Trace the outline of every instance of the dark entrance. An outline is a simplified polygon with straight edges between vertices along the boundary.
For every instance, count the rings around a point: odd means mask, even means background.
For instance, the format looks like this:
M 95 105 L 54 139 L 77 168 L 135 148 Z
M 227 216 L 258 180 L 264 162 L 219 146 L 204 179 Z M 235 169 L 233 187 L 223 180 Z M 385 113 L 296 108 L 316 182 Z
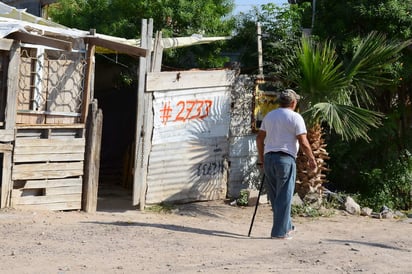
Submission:
M 99 182 L 97 210 L 112 211 L 132 209 L 133 176 L 132 172 L 134 163 L 134 147 L 136 116 L 136 88 L 132 86 L 127 86 L 118 84 L 118 78 L 121 72 L 118 67 L 99 65 L 96 65 L 96 74 L 95 97 L 98 101 L 99 108 L 101 108 L 103 113 L 103 124 L 100 163 Z

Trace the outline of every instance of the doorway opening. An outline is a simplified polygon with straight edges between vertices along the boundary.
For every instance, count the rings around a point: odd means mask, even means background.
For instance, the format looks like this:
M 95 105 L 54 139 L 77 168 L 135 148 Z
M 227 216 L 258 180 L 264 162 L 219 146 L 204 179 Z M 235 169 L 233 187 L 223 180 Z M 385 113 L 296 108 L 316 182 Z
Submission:
M 98 107 L 102 110 L 103 116 L 99 177 L 97 208 L 98 211 L 120 211 L 133 209 L 132 201 L 133 187 L 133 175 L 135 140 L 135 131 L 137 107 L 137 88 L 134 86 L 119 85 L 118 77 L 123 73 L 121 68 L 112 64 L 102 63 L 97 63 L 95 72 L 96 78 L 94 96 L 98 101 Z

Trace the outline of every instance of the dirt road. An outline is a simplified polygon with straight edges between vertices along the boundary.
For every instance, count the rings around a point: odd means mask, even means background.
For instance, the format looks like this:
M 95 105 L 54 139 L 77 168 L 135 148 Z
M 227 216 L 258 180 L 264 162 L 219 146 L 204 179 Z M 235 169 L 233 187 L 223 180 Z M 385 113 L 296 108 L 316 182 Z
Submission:
M 11 210 L 0 210 L 0 232 L 2 236 L 0 254 L 0 273 L 203 273 L 390 273 L 412 273 L 412 219 L 392 220 L 383 220 L 361 217 L 350 216 L 340 213 L 332 217 L 312 218 L 294 218 L 297 231 L 292 240 L 273 240 L 268 238 L 271 225 L 271 212 L 268 205 L 261 205 L 256 216 L 251 237 L 247 236 L 254 207 L 243 208 L 230 206 L 221 201 L 181 205 L 171 213 L 142 212 L 134 210 L 114 212 L 102 211 L 92 214 L 81 212 L 42 212 Z

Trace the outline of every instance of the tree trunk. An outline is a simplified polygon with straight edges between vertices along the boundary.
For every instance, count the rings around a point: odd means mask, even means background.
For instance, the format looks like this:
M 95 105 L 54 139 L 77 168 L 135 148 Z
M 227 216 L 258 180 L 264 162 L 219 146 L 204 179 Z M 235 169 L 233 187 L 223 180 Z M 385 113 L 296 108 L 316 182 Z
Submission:
M 301 150 L 299 151 L 296 163 L 297 165 L 297 178 L 295 190 L 302 199 L 309 193 L 316 193 L 321 194 L 324 189 L 323 184 L 327 182 L 325 172 L 330 170 L 326 167 L 326 163 L 325 161 L 329 159 L 328 153 L 326 150 L 326 145 L 324 140 L 321 126 L 317 124 L 308 130 L 307 137 L 312 149 L 315 158 L 317 163 L 317 169 L 314 171 L 309 168 L 308 163 L 307 157 L 303 154 Z

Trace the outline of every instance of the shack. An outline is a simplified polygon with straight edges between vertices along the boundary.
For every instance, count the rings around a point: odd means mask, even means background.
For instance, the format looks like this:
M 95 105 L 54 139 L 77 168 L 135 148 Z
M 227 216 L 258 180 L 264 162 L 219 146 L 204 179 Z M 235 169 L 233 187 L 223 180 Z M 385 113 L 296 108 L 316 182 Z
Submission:
M 87 209 L 92 210 L 95 205 L 96 187 L 98 183 L 99 155 L 100 140 L 98 131 L 101 119 L 93 94 L 94 57 L 96 45 L 143 58 L 147 56 L 147 49 L 127 44 L 121 39 L 68 28 L 0 3 L 0 152 L 2 165 L 1 174 L 1 191 L 0 202 L 1 208 L 8 207 L 59 210 Z
M 196 43 L 205 43 L 224 38 L 204 39 L 193 37 L 186 39 L 163 39 L 158 32 L 153 40 L 152 20 L 143 20 L 141 40 L 133 41 L 65 27 L 0 3 L 0 133 L 1 187 L 0 208 L 8 207 L 55 210 L 83 210 L 91 212 L 96 210 L 98 194 L 102 131 L 104 111 L 99 108 L 94 88 L 95 66 L 94 57 L 97 48 L 134 56 L 139 67 L 135 106 L 130 114 L 133 118 L 132 148 L 128 154 L 132 180 L 132 205 L 144 209 L 145 205 L 167 201 L 180 202 L 219 199 L 227 198 L 230 145 L 229 140 L 232 105 L 231 95 L 237 75 L 233 70 L 160 72 L 162 49 L 168 45 L 175 46 L 183 45 L 189 40 Z

